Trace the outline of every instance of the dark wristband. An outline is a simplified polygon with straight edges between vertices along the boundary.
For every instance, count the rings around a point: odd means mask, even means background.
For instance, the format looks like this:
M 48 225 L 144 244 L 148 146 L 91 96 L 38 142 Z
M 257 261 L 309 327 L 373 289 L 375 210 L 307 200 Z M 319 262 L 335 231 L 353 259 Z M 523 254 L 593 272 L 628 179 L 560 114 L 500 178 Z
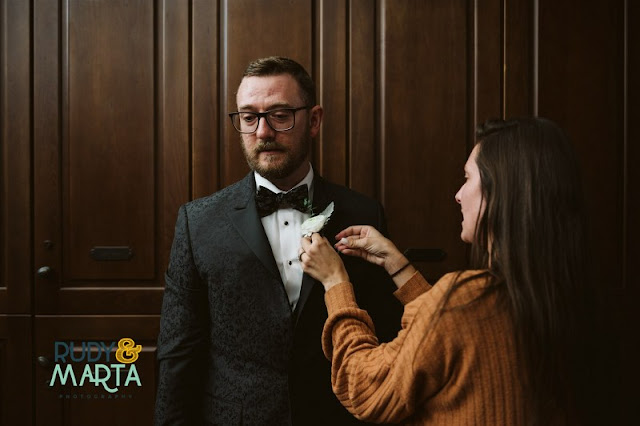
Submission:
M 391 279 L 392 278 L 396 276 L 402 271 L 408 267 L 411 263 L 412 262 L 409 262 L 403 266 L 395 272 L 392 274 L 390 274 Z

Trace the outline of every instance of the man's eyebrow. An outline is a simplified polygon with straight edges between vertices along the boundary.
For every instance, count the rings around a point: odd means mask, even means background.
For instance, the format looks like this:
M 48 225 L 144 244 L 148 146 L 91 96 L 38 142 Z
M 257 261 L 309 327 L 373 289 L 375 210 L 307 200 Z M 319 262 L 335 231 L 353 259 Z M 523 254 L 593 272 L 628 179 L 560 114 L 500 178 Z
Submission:
M 292 108 L 292 105 L 286 102 L 279 102 L 281 103 L 276 103 L 269 105 L 269 107 L 264 111 L 268 111 L 281 108 Z M 257 111 L 257 109 L 251 105 L 243 105 L 238 107 L 238 111 L 249 111 L 253 112 Z

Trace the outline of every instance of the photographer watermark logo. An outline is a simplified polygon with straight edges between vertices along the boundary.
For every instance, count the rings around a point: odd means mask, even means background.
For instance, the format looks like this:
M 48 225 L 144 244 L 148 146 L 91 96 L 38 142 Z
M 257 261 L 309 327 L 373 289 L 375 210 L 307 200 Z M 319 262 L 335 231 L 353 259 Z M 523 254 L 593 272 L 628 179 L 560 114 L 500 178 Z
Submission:
M 133 386 L 141 387 L 142 385 L 135 363 L 142 349 L 142 345 L 136 345 L 132 338 L 123 338 L 116 342 L 108 342 L 89 341 L 77 343 L 55 341 L 55 368 L 49 383 L 49 388 L 58 384 L 67 387 L 82 387 L 92 382 L 96 387 L 100 386 L 110 394 L 116 393 L 122 388 Z M 115 361 L 111 358 L 115 354 Z

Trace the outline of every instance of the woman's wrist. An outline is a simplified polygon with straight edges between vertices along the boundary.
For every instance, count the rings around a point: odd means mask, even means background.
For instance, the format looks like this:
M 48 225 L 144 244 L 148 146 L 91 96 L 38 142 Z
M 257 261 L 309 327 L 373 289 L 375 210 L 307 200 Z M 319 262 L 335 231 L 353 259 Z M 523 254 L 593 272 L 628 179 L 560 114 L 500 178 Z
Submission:
M 415 273 L 416 271 L 415 267 L 408 261 L 407 264 L 399 270 L 391 277 L 394 283 L 398 289 L 405 285 Z
M 338 284 L 345 282 L 349 282 L 349 277 L 345 269 L 341 271 L 337 272 L 321 282 L 326 292 L 332 287 Z
M 411 264 L 408 260 L 404 265 L 399 268 L 394 272 L 389 274 L 391 277 L 392 278 L 396 277 L 398 275 L 403 271 L 408 268 Z
M 402 287 L 415 272 L 416 270 L 408 259 L 401 253 L 397 252 L 385 265 L 385 269 L 393 281 L 397 288 Z
M 398 252 L 394 255 L 389 257 L 387 261 L 384 266 L 385 269 L 390 276 L 394 276 L 398 274 L 402 269 L 407 267 L 410 262 L 402 253 Z

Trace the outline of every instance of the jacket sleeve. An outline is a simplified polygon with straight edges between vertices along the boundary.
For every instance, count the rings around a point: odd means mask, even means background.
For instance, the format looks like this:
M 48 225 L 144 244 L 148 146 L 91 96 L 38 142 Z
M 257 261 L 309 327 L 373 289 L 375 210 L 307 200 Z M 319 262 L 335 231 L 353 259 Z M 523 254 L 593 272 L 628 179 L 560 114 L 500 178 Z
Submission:
M 400 322 L 404 306 L 392 295 L 397 288 L 388 273 L 380 266 L 369 263 L 360 259 L 356 260 L 363 264 L 361 271 L 355 268 L 347 269 L 358 301 L 361 307 L 366 310 L 373 320 L 377 336 L 383 342 L 389 341 L 395 337 L 400 329 Z M 375 214 L 371 216 L 373 226 L 384 235 L 387 235 L 387 223 L 382 205 L 375 202 Z M 354 259 L 348 256 L 343 256 L 346 265 Z
M 168 268 L 165 278 L 166 283 L 161 315 L 157 354 L 158 366 L 158 386 L 155 410 L 155 425 L 196 425 L 201 423 L 203 378 L 207 368 L 206 363 L 208 327 L 207 316 L 207 287 L 200 278 L 194 262 L 186 207 L 182 206 L 179 210 Z

